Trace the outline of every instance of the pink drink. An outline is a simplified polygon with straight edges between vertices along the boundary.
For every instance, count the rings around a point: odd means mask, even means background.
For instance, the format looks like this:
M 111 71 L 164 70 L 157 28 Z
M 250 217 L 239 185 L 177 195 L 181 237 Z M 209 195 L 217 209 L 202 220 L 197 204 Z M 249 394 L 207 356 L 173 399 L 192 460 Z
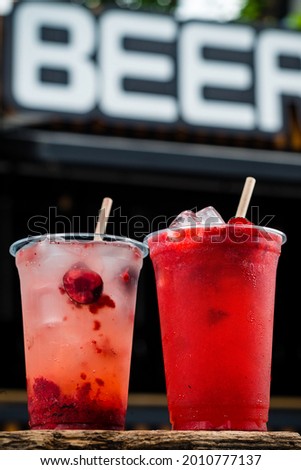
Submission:
M 29 422 L 31 429 L 124 429 L 127 404 L 133 329 L 138 278 L 147 249 L 143 244 L 122 237 L 100 236 L 96 240 L 85 234 L 80 237 L 76 236 L 53 235 L 18 241 L 12 245 L 10 252 L 15 256 L 20 280 L 24 331 Z
M 266 430 L 267 426 L 270 397 L 271 363 L 275 288 L 277 263 L 282 244 L 285 240 L 284 234 L 275 230 L 247 225 L 224 225 L 212 227 L 188 227 L 175 230 L 166 229 L 149 235 L 147 239 L 156 277 L 169 411 L 172 428 L 178 430 L 226 429 L 233 430 Z

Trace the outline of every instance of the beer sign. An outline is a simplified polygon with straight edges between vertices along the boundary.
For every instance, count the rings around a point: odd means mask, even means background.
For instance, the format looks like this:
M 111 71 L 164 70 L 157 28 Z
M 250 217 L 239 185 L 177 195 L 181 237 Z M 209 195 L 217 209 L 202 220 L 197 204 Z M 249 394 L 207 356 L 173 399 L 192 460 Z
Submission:
M 5 83 L 5 101 L 21 109 L 54 113 L 61 113 L 66 116 L 86 118 L 98 116 L 109 121 L 141 122 L 151 125 L 155 124 L 171 128 L 181 125 L 191 129 L 195 128 L 275 134 L 286 128 L 286 104 L 294 104 L 300 116 L 301 76 L 301 36 L 300 32 L 276 28 L 256 28 L 249 24 L 203 22 L 199 20 L 179 22 L 175 16 L 113 8 L 103 10 L 99 16 L 94 16 L 91 11 L 77 4 L 27 2 L 18 4 L 10 15 L 5 18 L 7 25 L 5 42 L 7 79 Z

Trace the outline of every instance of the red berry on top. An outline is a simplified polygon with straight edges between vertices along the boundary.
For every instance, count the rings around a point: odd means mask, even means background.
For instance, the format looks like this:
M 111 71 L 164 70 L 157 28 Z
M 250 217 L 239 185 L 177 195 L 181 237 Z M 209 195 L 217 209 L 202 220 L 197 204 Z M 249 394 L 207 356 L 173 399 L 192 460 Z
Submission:
M 100 275 L 96 272 L 91 270 L 85 265 L 81 263 L 78 263 L 73 266 L 64 274 L 63 279 L 63 285 L 66 292 L 71 299 L 72 300 L 80 304 L 90 304 L 94 303 L 98 300 L 102 293 L 103 289 L 103 281 Z
M 252 222 L 247 219 L 243 217 L 233 217 L 229 219 L 228 224 L 231 225 L 235 224 L 248 225 L 253 225 Z

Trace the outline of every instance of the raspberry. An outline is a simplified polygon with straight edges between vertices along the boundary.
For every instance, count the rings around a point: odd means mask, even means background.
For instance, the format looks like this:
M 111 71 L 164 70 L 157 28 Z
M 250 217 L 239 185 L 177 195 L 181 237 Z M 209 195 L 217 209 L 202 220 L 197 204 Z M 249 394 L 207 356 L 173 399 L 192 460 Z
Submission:
M 253 225 L 252 222 L 247 219 L 243 217 L 233 217 L 229 219 L 228 224 L 231 225 L 235 224 L 248 225 Z
M 73 266 L 64 274 L 63 279 L 63 285 L 66 292 L 71 300 L 80 304 L 91 304 L 97 302 L 102 293 L 103 289 L 103 281 L 100 275 L 94 271 L 91 270 L 82 263 L 78 263 Z

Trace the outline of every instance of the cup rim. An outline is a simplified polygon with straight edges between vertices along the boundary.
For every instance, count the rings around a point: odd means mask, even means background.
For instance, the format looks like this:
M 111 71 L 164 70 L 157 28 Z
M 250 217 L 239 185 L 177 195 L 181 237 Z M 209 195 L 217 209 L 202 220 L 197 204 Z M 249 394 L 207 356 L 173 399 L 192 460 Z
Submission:
M 70 241 L 74 241 L 86 243 L 89 242 L 93 243 L 106 242 L 116 242 L 128 244 L 132 245 L 139 249 L 142 254 L 142 257 L 145 258 L 148 254 L 149 249 L 147 244 L 131 238 L 124 236 L 120 236 L 100 233 L 80 232 L 69 233 L 59 233 L 53 234 L 49 233 L 37 235 L 28 236 L 15 241 L 10 245 L 9 250 L 10 254 L 15 257 L 17 253 L 20 249 L 33 242 L 37 242 L 42 240 L 47 239 L 54 241 L 58 238 L 64 238 L 68 237 Z
M 228 223 L 223 224 L 219 224 L 208 226 L 199 224 L 195 224 L 185 225 L 178 227 L 166 227 L 165 229 L 161 229 L 150 233 L 144 237 L 143 242 L 145 244 L 149 247 L 148 240 L 152 237 L 168 231 L 176 231 L 189 228 L 212 228 L 233 227 L 237 228 L 237 227 L 241 228 L 254 229 L 258 230 L 262 232 L 266 232 L 274 234 L 280 236 L 282 240 L 281 245 L 285 244 L 287 240 L 287 237 L 285 233 L 278 229 L 272 228 L 265 226 L 261 226 L 253 224 L 226 224 Z

